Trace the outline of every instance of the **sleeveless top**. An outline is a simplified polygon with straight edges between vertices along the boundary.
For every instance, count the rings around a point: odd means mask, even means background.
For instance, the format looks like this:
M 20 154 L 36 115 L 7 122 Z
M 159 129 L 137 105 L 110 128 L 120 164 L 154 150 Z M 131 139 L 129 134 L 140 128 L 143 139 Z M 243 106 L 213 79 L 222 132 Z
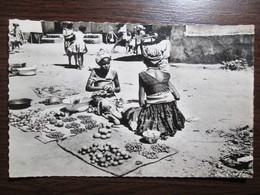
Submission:
M 113 85 L 115 77 L 117 73 L 115 70 L 111 70 L 110 68 L 105 78 L 99 77 L 96 72 L 97 70 L 98 69 L 93 69 L 93 70 L 95 74 L 92 77 L 88 78 L 94 82 L 94 86 L 101 86 L 109 84 Z
M 146 95 L 151 95 L 159 93 L 166 92 L 170 91 L 169 85 L 168 83 L 170 78 L 170 74 L 165 72 L 161 73 L 164 75 L 164 79 L 161 81 L 160 81 L 154 77 L 145 72 L 141 72 L 140 74 L 139 72 L 139 80 L 143 86 L 145 91 Z
M 144 90 L 147 96 L 146 97 L 146 102 L 149 104 L 157 104 L 162 103 L 171 102 L 175 100 L 171 92 L 170 91 L 169 84 L 170 74 L 168 73 L 162 72 L 162 73 L 164 76 L 163 80 L 161 81 L 145 72 L 141 72 L 139 75 L 139 80 L 141 84 L 144 88 Z

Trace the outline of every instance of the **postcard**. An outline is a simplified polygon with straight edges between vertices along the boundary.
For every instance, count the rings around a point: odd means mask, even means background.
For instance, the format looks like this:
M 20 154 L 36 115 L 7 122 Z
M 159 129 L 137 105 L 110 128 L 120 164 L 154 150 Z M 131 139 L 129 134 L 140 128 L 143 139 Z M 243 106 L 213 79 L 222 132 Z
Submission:
M 8 28 L 9 76 L 9 178 L 28 177 L 71 176 L 96 177 L 142 177 L 249 178 L 253 178 L 253 165 L 254 61 L 254 25 L 153 24 L 109 23 L 59 21 L 39 21 L 10 19 Z

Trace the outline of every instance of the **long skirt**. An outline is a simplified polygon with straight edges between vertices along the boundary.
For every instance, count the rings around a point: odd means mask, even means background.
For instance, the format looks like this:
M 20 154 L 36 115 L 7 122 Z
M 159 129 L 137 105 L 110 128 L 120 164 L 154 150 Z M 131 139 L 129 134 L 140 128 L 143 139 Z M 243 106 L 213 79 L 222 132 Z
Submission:
M 176 134 L 177 130 L 182 130 L 180 129 L 184 128 L 185 118 L 184 116 L 177 107 L 176 101 L 172 101 L 174 102 L 155 104 L 151 104 L 147 106 L 142 108 L 140 113 L 138 117 L 136 134 L 142 134 L 144 131 L 149 130 L 156 130 L 160 131 L 162 137 L 163 136 L 173 136 Z

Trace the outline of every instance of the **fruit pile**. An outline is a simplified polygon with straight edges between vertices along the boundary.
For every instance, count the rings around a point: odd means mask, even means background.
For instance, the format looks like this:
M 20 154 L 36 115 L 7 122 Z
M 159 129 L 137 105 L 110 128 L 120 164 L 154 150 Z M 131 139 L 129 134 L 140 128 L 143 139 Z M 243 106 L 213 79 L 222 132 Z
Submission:
M 75 134 L 76 135 L 86 131 L 86 129 L 84 128 L 72 128 L 74 129 L 70 129 L 70 133 L 73 134 Z
M 88 154 L 90 158 L 92 164 L 96 164 L 99 166 L 104 167 L 115 166 L 123 164 L 126 160 L 132 157 L 129 152 L 128 152 L 123 149 L 121 149 L 117 146 L 109 142 L 105 143 L 107 144 L 101 145 L 97 143 L 93 143 L 90 147 L 84 146 L 77 152 L 81 154 L 81 155 L 85 155 Z
M 91 130 L 94 128 L 99 126 L 96 120 L 93 119 L 92 116 L 82 115 L 80 115 L 76 118 L 80 119 L 82 124 L 84 124 L 86 129 Z
M 143 148 L 141 143 L 137 142 L 129 142 L 131 143 L 127 143 L 125 146 L 126 150 L 130 152 L 140 152 Z
M 76 122 L 72 122 L 65 125 L 65 127 L 69 129 L 76 129 L 80 127 L 80 124 Z
M 170 148 L 164 144 L 157 144 L 155 145 L 151 145 L 150 148 L 154 151 L 158 153 L 169 153 L 170 152 Z
M 66 117 L 61 120 L 64 122 L 73 122 L 77 120 L 76 118 L 72 117 Z
M 111 129 L 107 128 L 101 128 L 97 130 L 99 131 L 92 136 L 97 139 L 99 138 L 104 139 L 109 139 L 111 137 L 111 133 L 112 133 Z
M 159 158 L 158 155 L 158 153 L 154 151 L 146 150 L 145 150 L 140 154 L 143 156 L 147 158 L 148 159 L 155 159 Z
M 37 132 L 41 131 L 45 129 L 49 129 L 45 126 L 48 122 L 48 116 L 42 116 L 39 114 L 41 110 L 42 109 L 38 109 L 34 110 L 31 109 L 26 112 L 21 112 L 20 115 L 16 114 L 14 114 L 11 112 L 10 111 L 9 117 L 9 121 L 10 125 L 11 125 L 18 128 L 22 128 L 26 127 L 27 132 L 28 131 Z
M 66 115 L 64 112 L 55 112 L 51 111 L 47 116 L 48 116 L 50 117 L 47 117 L 47 121 L 48 119 L 49 123 L 57 127 L 63 127 L 64 125 L 64 124 L 63 120 Z
M 52 139 L 56 139 L 57 140 L 62 138 L 63 136 L 64 138 L 64 134 L 60 132 L 51 132 L 47 134 L 46 135 L 46 136 Z

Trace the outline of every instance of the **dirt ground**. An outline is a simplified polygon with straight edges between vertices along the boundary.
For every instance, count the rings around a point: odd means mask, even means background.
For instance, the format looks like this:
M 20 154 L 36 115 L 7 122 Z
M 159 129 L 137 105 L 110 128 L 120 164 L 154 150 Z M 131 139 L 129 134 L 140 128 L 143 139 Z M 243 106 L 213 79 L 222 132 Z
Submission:
M 215 65 L 189 64 L 171 64 L 170 71 L 172 76 L 171 81 L 175 86 L 180 94 L 181 98 L 177 105 L 186 118 L 185 128 L 173 137 L 161 142 L 179 150 L 177 154 L 151 165 L 143 167 L 127 175 L 131 177 L 153 176 L 158 177 L 252 177 L 252 169 L 242 170 L 227 167 L 219 161 L 231 147 L 240 147 L 236 145 L 230 145 L 227 139 L 233 129 L 238 129 L 247 126 L 252 129 L 253 125 L 253 68 L 239 71 L 220 70 L 220 64 Z M 89 68 L 95 67 L 95 54 L 100 48 L 111 49 L 112 45 L 99 44 L 93 45 L 88 45 L 89 52 L 85 55 L 84 68 L 80 70 L 66 67 L 68 57 L 64 55 L 63 44 L 24 44 L 22 53 L 10 54 L 9 63 L 26 62 L 26 66 L 37 66 L 37 76 L 9 76 L 9 99 L 26 98 L 33 98 L 32 108 L 40 107 L 45 109 L 45 105 L 37 103 L 43 100 L 33 92 L 32 87 L 42 87 L 54 85 L 63 85 L 84 94 L 87 80 L 90 73 Z M 87 164 L 58 147 L 55 142 L 44 144 L 33 138 L 37 133 L 29 132 L 24 132 L 10 125 L 9 134 L 9 171 L 10 177 L 61 176 L 113 176 Z M 117 96 L 126 99 L 138 100 L 138 73 L 146 69 L 142 61 L 132 58 L 128 61 L 116 60 L 116 58 L 127 56 L 123 47 L 116 47 L 117 52 L 112 54 L 112 68 L 118 71 L 119 79 L 121 86 L 121 91 Z

